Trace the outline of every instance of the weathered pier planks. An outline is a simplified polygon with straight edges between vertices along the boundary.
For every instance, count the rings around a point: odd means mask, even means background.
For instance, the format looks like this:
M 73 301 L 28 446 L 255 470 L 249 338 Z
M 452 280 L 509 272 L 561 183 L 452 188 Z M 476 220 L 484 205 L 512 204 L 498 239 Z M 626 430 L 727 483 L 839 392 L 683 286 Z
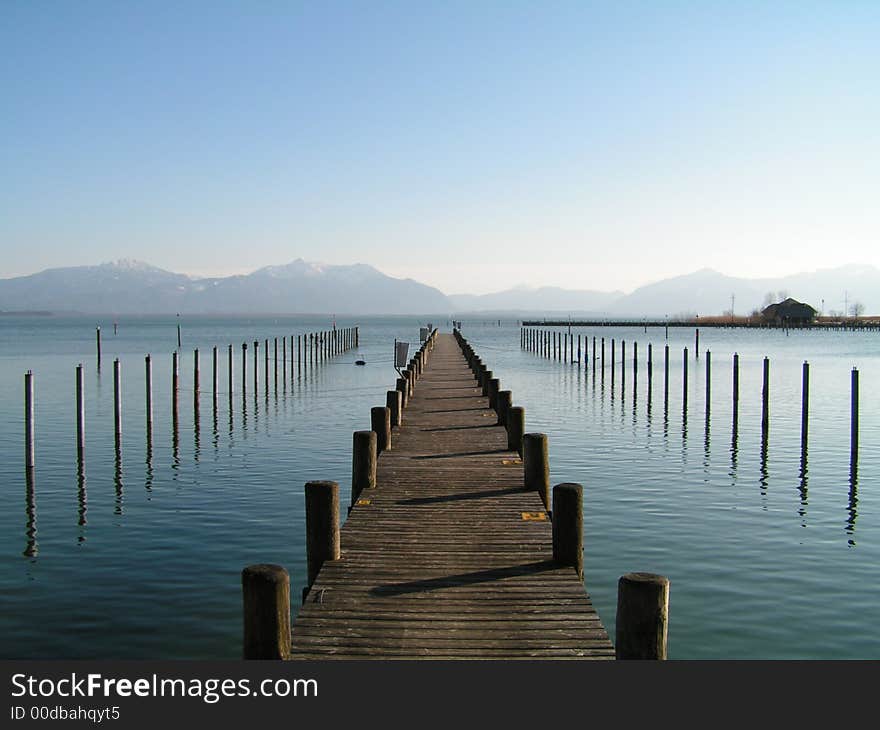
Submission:
M 341 558 L 324 562 L 292 626 L 291 658 L 415 658 L 448 659 L 487 658 L 614 659 L 614 650 L 574 565 L 554 561 L 552 526 L 539 490 L 526 489 L 518 446 L 489 404 L 453 335 L 439 335 L 432 341 L 433 349 L 419 357 L 414 370 L 417 384 L 401 416 L 401 426 L 392 425 L 391 447 L 379 455 L 374 487 L 363 488 L 341 530 Z M 521 408 L 513 425 L 522 444 Z

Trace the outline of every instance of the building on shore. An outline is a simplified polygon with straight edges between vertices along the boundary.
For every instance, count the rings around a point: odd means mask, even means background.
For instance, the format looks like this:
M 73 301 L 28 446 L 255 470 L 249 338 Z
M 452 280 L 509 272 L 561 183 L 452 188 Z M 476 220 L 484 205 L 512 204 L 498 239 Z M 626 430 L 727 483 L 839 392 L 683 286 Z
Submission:
M 783 326 L 811 324 L 817 314 L 817 310 L 808 304 L 802 303 L 790 297 L 781 302 L 769 305 L 761 311 L 761 316 L 765 323 Z

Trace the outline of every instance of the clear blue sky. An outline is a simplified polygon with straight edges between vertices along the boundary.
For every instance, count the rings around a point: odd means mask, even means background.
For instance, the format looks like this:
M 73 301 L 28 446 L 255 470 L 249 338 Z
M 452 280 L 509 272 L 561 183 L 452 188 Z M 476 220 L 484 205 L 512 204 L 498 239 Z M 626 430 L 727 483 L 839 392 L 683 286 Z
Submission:
M 191 274 L 229 274 L 303 258 L 334 263 L 368 262 L 393 275 L 414 277 L 450 293 L 491 291 L 521 284 L 628 290 L 648 281 L 709 266 L 732 275 L 776 275 L 852 262 L 880 264 L 880 1 L 818 2 L 412 2 L 53 2 L 4 0 L 0 5 L 0 246 L 0 277 L 128 257 Z

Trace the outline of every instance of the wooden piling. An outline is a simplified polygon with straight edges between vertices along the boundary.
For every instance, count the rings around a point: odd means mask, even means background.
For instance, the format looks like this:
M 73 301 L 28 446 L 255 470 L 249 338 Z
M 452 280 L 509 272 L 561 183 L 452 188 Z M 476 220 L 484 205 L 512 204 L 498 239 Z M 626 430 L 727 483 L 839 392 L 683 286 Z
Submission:
M 618 660 L 638 659 L 649 660 L 666 660 L 667 654 L 669 580 L 663 576 L 647 573 L 629 573 L 619 578 L 616 623 L 615 655 Z
M 851 464 L 854 465 L 858 462 L 859 440 L 859 369 L 853 368 L 851 375 Z
M 707 349 L 706 353 L 705 372 L 705 403 L 706 413 L 708 417 L 710 411 L 711 393 L 711 352 Z
M 121 444 L 122 434 L 122 412 L 121 389 L 121 364 L 117 357 L 113 364 L 114 368 L 113 372 L 114 414 L 114 436 L 116 449 L 118 450 Z
M 669 382 L 669 346 L 667 343 L 664 347 L 664 408 L 668 410 Z
M 172 354 L 172 416 L 175 427 L 178 421 L 179 411 L 179 359 L 178 352 L 174 351 Z
M 488 396 L 489 408 L 497 411 L 497 400 L 500 387 L 500 379 L 492 377 L 488 382 Z
M 97 368 L 100 372 L 101 366 L 101 361 L 102 357 L 101 352 L 101 329 L 98 325 L 96 328 L 96 340 L 97 362 Z
M 553 558 L 557 564 L 574 567 L 579 579 L 583 580 L 583 534 L 582 485 L 573 483 L 564 483 L 553 486 L 552 499 L 552 536 Z
M 241 352 L 242 372 L 241 376 L 242 396 L 245 397 L 247 389 L 247 343 L 243 341 L 241 348 Z
M 762 397 L 762 436 L 765 440 L 769 431 L 769 392 L 770 388 L 769 375 L 769 370 L 770 364 L 769 357 L 764 357 L 763 364 Z
M 194 397 L 197 398 L 200 391 L 200 365 L 199 350 L 195 348 L 193 355 L 193 385 Z
M 506 427 L 508 411 L 512 406 L 512 392 L 508 390 L 498 391 L 496 402 L 497 425 L 501 425 Z
M 325 560 L 338 560 L 341 556 L 339 529 L 339 490 L 338 483 L 333 481 L 310 481 L 305 484 L 306 530 L 307 564 L 307 587 L 312 586 Z
M 152 369 L 151 354 L 145 355 L 145 375 L 146 427 L 147 439 L 150 440 L 153 426 L 153 404 L 152 381 Z
M 212 398 L 216 409 L 216 404 L 218 393 L 218 350 L 217 346 L 213 346 L 212 351 Z
M 404 409 L 407 407 L 409 399 L 409 390 L 407 378 L 402 377 L 397 379 L 396 384 L 396 388 L 401 394 L 401 408 Z
M 389 410 L 392 428 L 395 427 L 400 427 L 402 414 L 401 392 L 395 389 L 387 391 L 386 396 L 386 406 Z
M 517 452 L 521 457 L 523 453 L 523 442 L 525 427 L 525 409 L 520 406 L 512 406 L 508 408 L 506 415 L 506 421 L 508 449 Z
M 734 353 L 733 358 L 733 374 L 732 395 L 733 425 L 735 431 L 737 429 L 738 421 L 739 391 L 739 358 L 738 353 Z
M 84 454 L 85 438 L 85 416 L 84 387 L 83 368 L 82 364 L 78 364 L 76 368 L 75 384 L 76 388 L 76 420 L 77 426 L 76 441 L 78 458 L 81 460 Z
M 353 435 L 352 472 L 351 506 L 354 506 L 364 489 L 371 489 L 376 487 L 377 462 L 378 448 L 377 435 L 375 431 L 356 431 Z
M 259 392 L 259 341 L 255 340 L 253 344 L 253 367 L 254 373 L 253 377 L 254 393 L 254 397 L 258 396 Z
M 264 341 L 264 393 L 268 398 L 270 384 L 269 383 L 270 379 L 269 376 L 270 368 L 269 345 L 268 337 Z
M 230 343 L 228 346 L 228 362 L 227 366 L 228 372 L 228 396 L 231 400 L 234 392 L 234 354 L 233 347 Z
M 34 414 L 34 382 L 32 370 L 28 370 L 25 374 L 24 381 L 24 399 L 25 421 L 25 465 L 26 469 L 33 469 L 35 465 L 34 426 L 35 425 Z
M 386 450 L 391 450 L 391 430 L 390 409 L 383 406 L 371 407 L 371 429 L 377 433 L 377 452 L 380 453 Z
M 524 473 L 524 485 L 526 490 L 537 491 L 543 502 L 545 509 L 549 511 L 550 505 L 549 459 L 548 450 L 548 439 L 546 434 L 540 433 L 528 433 L 523 436 L 522 454 Z
M 698 359 L 699 357 L 699 331 L 698 327 L 695 331 L 695 358 Z
M 802 392 L 801 425 L 801 443 L 802 451 L 806 452 L 808 441 L 809 402 L 809 363 L 805 360 L 802 367 Z
M 242 572 L 243 614 L 243 658 L 247 660 L 283 660 L 289 658 L 291 647 L 290 612 L 290 584 L 288 572 L 280 565 L 270 564 L 258 564 L 246 567 Z
M 683 382 L 682 380 L 683 388 L 682 393 L 683 413 L 687 413 L 688 389 L 688 348 L 683 348 Z

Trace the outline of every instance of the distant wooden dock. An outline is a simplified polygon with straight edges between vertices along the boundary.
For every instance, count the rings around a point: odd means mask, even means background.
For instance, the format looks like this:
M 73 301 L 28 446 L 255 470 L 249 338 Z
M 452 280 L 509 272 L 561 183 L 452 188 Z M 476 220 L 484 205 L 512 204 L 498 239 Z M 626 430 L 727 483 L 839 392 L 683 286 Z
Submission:
M 293 624 L 291 658 L 431 658 L 438 659 L 487 658 L 613 659 L 611 642 L 574 568 L 553 562 L 551 523 L 538 493 L 524 490 L 522 460 L 517 452 L 509 450 L 506 429 L 498 424 L 453 335 L 438 335 L 429 363 L 404 413 L 401 427 L 393 430 L 392 448 L 379 456 L 376 488 L 364 490 L 341 530 L 341 559 L 325 562 Z

